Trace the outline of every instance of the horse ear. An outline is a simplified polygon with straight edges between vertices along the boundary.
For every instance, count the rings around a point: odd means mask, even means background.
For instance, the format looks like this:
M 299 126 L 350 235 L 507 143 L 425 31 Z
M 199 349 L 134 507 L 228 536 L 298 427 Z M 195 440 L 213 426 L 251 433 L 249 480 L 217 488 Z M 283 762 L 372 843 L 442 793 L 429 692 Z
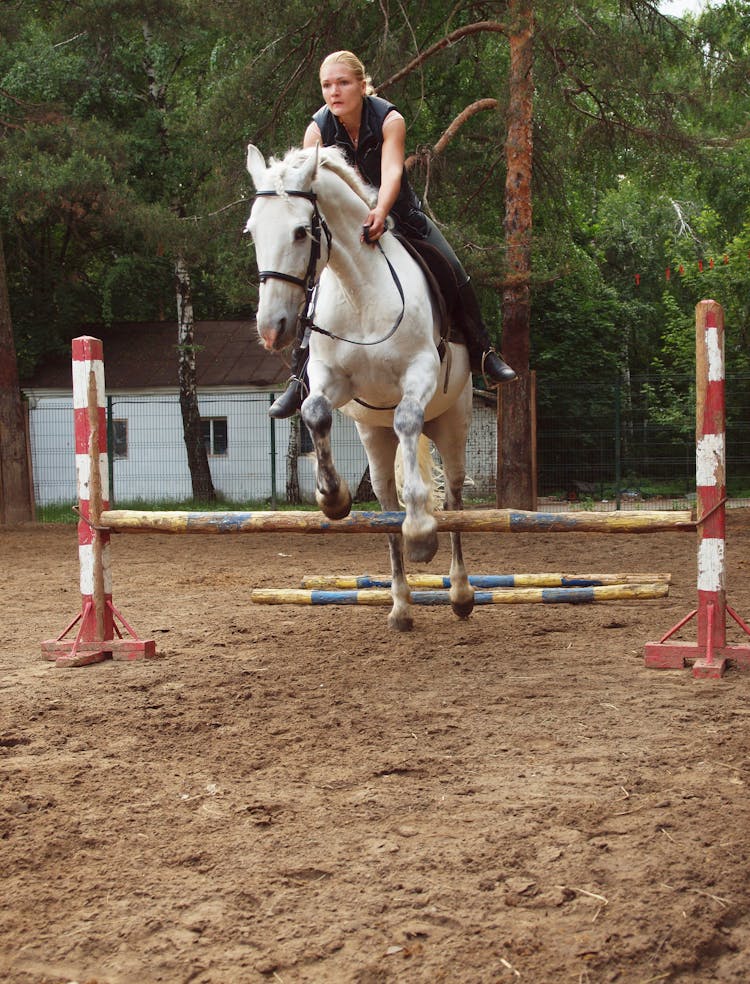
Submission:
M 315 144 L 312 154 L 301 160 L 298 171 L 301 181 L 302 188 L 312 183 L 317 175 L 319 165 L 320 149 L 320 142 Z
M 254 183 L 256 190 L 260 189 L 263 182 L 266 170 L 266 165 L 262 153 L 253 144 L 249 144 L 247 150 L 247 169 Z

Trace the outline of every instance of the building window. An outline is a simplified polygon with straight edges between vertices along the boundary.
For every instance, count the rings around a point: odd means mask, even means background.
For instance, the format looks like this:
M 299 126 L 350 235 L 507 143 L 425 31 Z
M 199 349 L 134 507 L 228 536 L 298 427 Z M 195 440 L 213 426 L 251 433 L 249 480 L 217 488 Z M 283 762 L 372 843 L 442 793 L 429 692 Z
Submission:
M 228 452 L 228 431 L 227 418 L 201 418 L 201 424 L 203 441 L 206 448 L 207 453 L 212 456 L 226 456 Z
M 128 457 L 128 421 L 125 419 L 115 419 L 113 418 L 111 422 L 112 426 L 112 457 L 115 459 L 123 459 Z

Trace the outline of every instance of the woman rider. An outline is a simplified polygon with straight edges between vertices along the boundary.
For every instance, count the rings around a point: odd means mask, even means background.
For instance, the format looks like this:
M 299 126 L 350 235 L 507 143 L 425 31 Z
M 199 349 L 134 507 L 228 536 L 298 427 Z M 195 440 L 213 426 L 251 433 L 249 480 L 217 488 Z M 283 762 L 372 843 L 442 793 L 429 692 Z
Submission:
M 406 129 L 404 118 L 391 103 L 376 96 L 360 60 L 350 51 L 338 51 L 327 56 L 320 67 L 320 79 L 325 105 L 315 113 L 305 133 L 304 147 L 338 146 L 365 181 L 377 189 L 377 200 L 366 219 L 367 243 L 376 243 L 386 231 L 386 220 L 390 214 L 397 230 L 407 239 L 425 240 L 440 251 L 453 269 L 458 287 L 458 315 L 469 353 L 472 371 L 485 377 L 496 385 L 514 379 L 516 374 L 493 349 L 469 278 L 454 252 L 436 226 L 422 210 L 421 205 L 408 180 L 404 164 Z M 308 352 L 297 340 L 292 355 L 292 376 L 285 391 L 269 408 L 269 415 L 276 418 L 289 417 L 300 408 L 306 387 L 304 373 Z

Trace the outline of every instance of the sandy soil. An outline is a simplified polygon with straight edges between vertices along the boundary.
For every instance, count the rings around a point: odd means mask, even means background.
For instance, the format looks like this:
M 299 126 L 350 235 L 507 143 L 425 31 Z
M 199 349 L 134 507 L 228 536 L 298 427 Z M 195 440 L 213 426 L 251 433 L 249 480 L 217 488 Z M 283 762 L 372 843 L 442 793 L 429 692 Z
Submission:
M 745 982 L 750 978 L 750 884 L 748 880 L 750 675 L 732 671 L 722 681 L 695 681 L 689 672 L 645 670 L 641 652 L 695 605 L 695 544 L 692 535 L 472 535 L 464 545 L 472 572 L 669 571 L 674 583 L 669 599 L 584 606 L 495 606 L 459 623 L 447 609 L 417 609 L 413 634 L 389 633 L 381 608 L 260 608 L 247 602 L 253 586 L 295 586 L 303 573 L 384 571 L 385 543 L 377 536 L 118 537 L 113 541 L 115 603 L 143 636 L 156 639 L 160 659 L 62 670 L 40 658 L 39 642 L 58 633 L 80 608 L 75 530 L 39 527 L 0 533 L 5 600 L 0 617 L 0 979 L 7 984 L 100 984 L 305 982 L 499 984 Z M 750 618 L 750 514 L 739 509 L 729 514 L 729 597 L 735 609 Z M 430 570 L 447 570 L 447 542 Z

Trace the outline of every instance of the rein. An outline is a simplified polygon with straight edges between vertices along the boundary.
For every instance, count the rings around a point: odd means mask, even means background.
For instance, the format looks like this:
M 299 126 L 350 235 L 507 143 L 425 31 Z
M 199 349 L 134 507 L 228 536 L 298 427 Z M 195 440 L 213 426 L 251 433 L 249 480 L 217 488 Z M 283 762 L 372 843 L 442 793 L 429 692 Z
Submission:
M 328 253 L 330 257 L 333 239 L 332 234 L 324 218 L 319 211 L 316 192 L 290 190 L 283 193 L 290 196 L 304 198 L 313 204 L 313 212 L 311 224 L 311 249 L 306 272 L 304 278 L 299 278 L 283 272 L 270 270 L 259 271 L 259 278 L 261 285 L 269 279 L 276 279 L 301 287 L 305 292 L 304 314 L 299 316 L 299 322 L 304 332 L 314 331 L 332 339 L 349 343 L 353 345 L 366 346 L 380 344 L 391 338 L 402 322 L 405 312 L 405 298 L 403 288 L 396 271 L 378 241 L 377 245 L 385 260 L 400 297 L 402 308 L 394 324 L 383 337 L 372 341 L 359 341 L 341 336 L 322 328 L 314 323 L 318 279 L 317 266 L 321 256 L 321 229 L 326 238 Z M 280 193 L 274 190 L 256 191 L 255 197 L 280 197 Z

